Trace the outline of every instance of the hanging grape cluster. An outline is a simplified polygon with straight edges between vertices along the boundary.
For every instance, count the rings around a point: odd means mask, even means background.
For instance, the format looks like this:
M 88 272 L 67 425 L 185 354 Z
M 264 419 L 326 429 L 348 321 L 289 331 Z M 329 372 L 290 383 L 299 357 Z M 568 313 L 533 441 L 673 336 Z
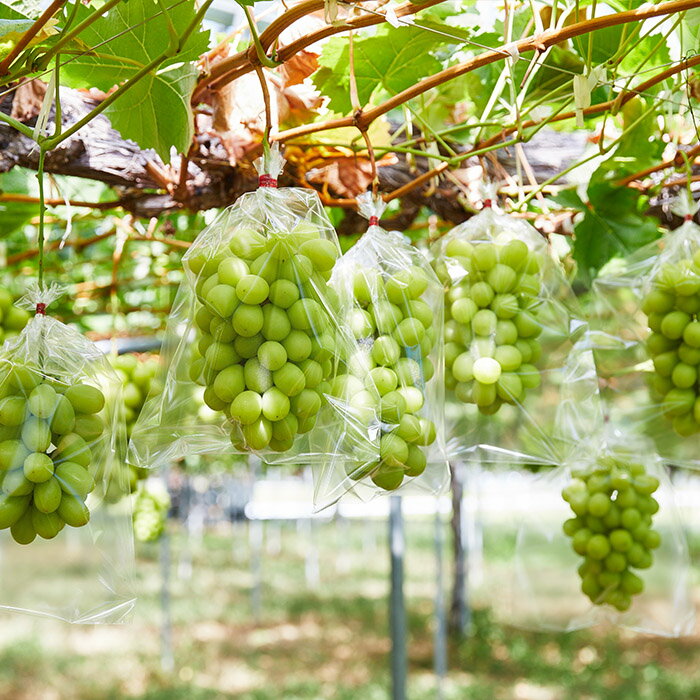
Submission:
M 156 491 L 145 488 L 140 488 L 135 499 L 133 509 L 133 518 L 134 534 L 137 540 L 144 542 L 153 542 L 158 540 L 163 533 L 168 512 L 170 508 L 170 499 L 166 491 Z
M 646 341 L 646 348 L 653 361 L 655 372 L 649 379 L 652 398 L 663 406 L 664 414 L 672 421 L 673 429 L 681 436 L 688 436 L 700 432 L 700 250 L 693 257 L 663 265 L 653 277 L 650 289 L 643 299 L 641 309 L 647 316 L 650 333 Z
M 359 479 L 369 474 L 376 486 L 392 491 L 400 486 L 405 476 L 412 477 L 422 474 L 428 461 L 422 448 L 434 443 L 437 428 L 430 419 L 420 416 L 425 402 L 425 385 L 434 375 L 435 369 L 429 357 L 436 341 L 433 309 L 421 298 L 429 285 L 424 271 L 416 265 L 391 272 L 374 269 L 364 269 L 355 273 L 353 286 L 354 306 L 349 319 L 350 329 L 356 341 L 355 350 L 347 364 L 347 373 L 337 376 L 331 385 L 331 394 L 346 397 L 351 411 L 367 426 L 378 419 L 379 459 L 351 471 L 350 478 Z
M 4 364 L 0 369 L 0 479 L 2 491 L 0 498 L 0 529 L 9 528 L 15 541 L 21 544 L 30 544 L 38 535 L 46 539 L 54 538 L 66 524 L 76 528 L 86 525 L 90 516 L 85 500 L 96 484 L 91 447 L 101 438 L 105 427 L 100 413 L 106 401 L 100 390 L 86 383 L 63 384 L 24 366 Z
M 321 230 L 311 222 L 301 222 L 293 230 L 268 233 L 242 228 L 236 229 L 229 244 L 223 246 L 212 256 L 201 254 L 185 258 L 185 266 L 197 277 L 196 290 L 198 305 L 195 321 L 199 334 L 192 356 L 190 378 L 205 387 L 204 400 L 211 409 L 224 412 L 232 425 L 231 440 L 241 450 L 269 450 L 283 452 L 291 449 L 296 436 L 312 430 L 322 403 L 324 383 L 332 376 L 335 341 L 328 304 L 331 295 L 326 285 L 339 252 L 336 243 L 323 237 Z
M 524 242 L 516 240 L 503 244 L 454 238 L 446 244 L 444 265 L 437 265 L 438 273 L 447 286 L 445 336 L 446 385 L 460 401 L 477 405 L 482 414 L 495 414 L 504 403 L 514 404 L 523 400 L 526 391 L 540 385 L 540 374 L 535 366 L 541 355 L 541 346 L 537 339 L 543 329 L 537 319 L 537 304 L 541 286 L 539 278 L 540 266 L 537 254 L 530 251 Z
M 644 591 L 644 581 L 631 569 L 648 569 L 653 563 L 652 551 L 660 546 L 661 536 L 652 527 L 652 516 L 658 511 L 659 505 L 653 495 L 660 485 L 658 479 L 648 473 L 644 465 L 623 454 L 607 454 L 600 457 L 594 464 L 574 471 L 572 482 L 561 492 L 575 516 L 564 523 L 564 533 L 571 538 L 572 549 L 585 559 L 579 568 L 582 592 L 596 605 L 609 604 L 621 612 L 630 608 L 632 597 Z

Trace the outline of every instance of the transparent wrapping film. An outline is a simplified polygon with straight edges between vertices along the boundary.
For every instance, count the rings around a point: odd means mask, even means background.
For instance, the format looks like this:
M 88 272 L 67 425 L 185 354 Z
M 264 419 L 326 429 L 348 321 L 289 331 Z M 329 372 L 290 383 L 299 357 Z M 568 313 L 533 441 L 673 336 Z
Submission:
M 688 550 L 668 474 L 651 446 L 646 440 L 610 440 L 598 445 L 594 436 L 569 461 L 557 467 L 535 464 L 513 454 L 509 463 L 489 448 L 481 448 L 471 456 L 471 478 L 479 492 L 479 518 L 485 534 L 480 566 L 472 580 L 474 601 L 491 607 L 499 621 L 537 630 L 573 630 L 604 623 L 665 636 L 680 636 L 692 633 L 695 623 Z
M 416 489 L 431 493 L 441 492 L 448 480 L 448 468 L 445 457 L 443 429 L 444 395 L 442 370 L 443 364 L 443 289 L 426 258 L 398 232 L 388 232 L 376 225 L 384 204 L 367 193 L 359 198 L 360 210 L 370 221 L 369 231 L 336 263 L 330 283 L 338 297 L 345 302 L 341 317 L 343 326 L 353 335 L 348 352 L 342 359 L 338 375 L 329 387 L 328 402 L 346 429 L 334 452 L 336 458 L 315 469 L 315 503 L 321 507 L 334 502 L 350 491 L 363 498 L 400 489 Z
M 661 457 L 676 464 L 696 468 L 700 466 L 700 383 L 697 376 L 700 363 L 700 228 L 688 219 L 682 226 L 624 259 L 612 260 L 602 271 L 594 283 L 594 305 L 592 342 L 601 383 L 612 421 L 616 424 L 644 434 L 653 440 Z
M 108 499 L 108 491 L 128 494 L 129 485 L 120 466 L 126 449 L 121 406 L 121 385 L 104 354 L 75 330 L 40 312 L 48 300 L 36 304 L 39 312 L 16 338 L 7 343 L 0 352 L 0 536 L 0 607 L 51 616 L 72 622 L 109 623 L 127 620 L 135 602 L 132 585 L 134 551 L 129 498 Z
M 449 454 L 466 454 L 482 443 L 532 456 L 537 460 L 557 464 L 571 447 L 567 432 L 558 430 L 557 408 L 571 391 L 572 381 L 578 394 L 593 398 L 597 385 L 590 349 L 583 342 L 587 328 L 572 291 L 541 235 L 527 222 L 486 209 L 438 240 L 433 247 L 433 265 L 445 289 L 445 345 L 446 427 Z M 584 402 L 577 409 L 580 414 L 596 405 L 596 401 Z M 569 416 L 583 424 L 588 420 L 586 415 Z
M 199 236 L 183 258 L 186 276 L 176 296 L 163 349 L 162 392 L 150 394 L 131 436 L 129 464 L 156 469 L 186 455 L 210 453 L 255 453 L 271 464 L 320 462 L 334 445 L 333 436 L 344 429 L 325 401 L 325 393 L 336 374 L 344 335 L 339 326 L 339 301 L 327 283 L 340 251 L 336 235 L 316 194 L 300 188 L 275 188 L 273 176 L 261 175 L 261 188 L 244 195 L 215 219 Z M 195 399 L 200 396 L 211 410 L 206 418 L 196 408 Z

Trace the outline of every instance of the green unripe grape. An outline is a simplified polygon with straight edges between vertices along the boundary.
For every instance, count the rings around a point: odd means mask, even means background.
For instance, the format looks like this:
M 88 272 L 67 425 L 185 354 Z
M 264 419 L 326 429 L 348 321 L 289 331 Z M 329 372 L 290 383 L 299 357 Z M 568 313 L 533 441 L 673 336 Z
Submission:
M 593 601 L 599 597 L 602 591 L 595 575 L 591 574 L 588 574 L 582 577 L 581 589 L 583 593 Z
M 694 385 L 697 381 L 698 375 L 695 367 L 682 363 L 678 363 L 674 368 L 671 375 L 671 378 L 674 385 L 682 389 L 688 388 Z
M 608 513 L 612 504 L 608 496 L 605 493 L 599 492 L 593 494 L 589 500 L 588 505 L 589 513 L 593 516 L 601 518 Z
M 610 554 L 610 544 L 608 540 L 605 536 L 598 534 L 594 534 L 589 539 L 586 546 L 586 554 L 593 559 L 598 560 L 603 560 Z
M 412 318 L 407 318 L 398 323 L 393 333 L 394 338 L 404 347 L 413 347 L 419 344 L 423 339 L 426 332 L 424 326 L 418 319 Z
M 248 305 L 257 305 L 261 304 L 267 299 L 270 289 L 266 280 L 256 275 L 249 274 L 242 277 L 236 286 L 235 293 L 239 301 Z
M 283 442 L 293 441 L 297 433 L 298 427 L 298 420 L 295 413 L 289 413 L 282 419 L 272 423 L 272 439 Z
M 621 582 L 621 577 L 620 573 L 605 570 L 598 575 L 598 581 L 603 589 L 614 589 L 618 588 Z
M 275 341 L 265 341 L 258 349 L 257 356 L 261 366 L 271 371 L 274 371 L 281 368 L 287 362 L 287 353 L 283 345 Z
M 680 296 L 676 297 L 676 305 L 677 309 L 691 315 L 697 314 L 700 309 L 700 297 L 696 294 L 691 296 Z
M 279 277 L 292 282 L 299 287 L 307 284 L 312 277 L 314 272 L 314 268 L 310 259 L 306 255 L 300 254 L 294 255 L 280 266 Z
M 288 362 L 280 369 L 272 373 L 272 378 L 274 383 L 282 392 L 288 396 L 294 396 L 300 392 L 305 388 L 305 379 L 303 371 L 297 366 Z
M 28 408 L 32 415 L 43 419 L 48 418 L 53 415 L 58 399 L 56 392 L 49 384 L 41 384 L 32 390 L 27 401 Z
M 496 294 L 503 294 L 511 291 L 515 285 L 517 277 L 515 271 L 506 265 L 498 263 L 489 271 L 487 278 L 489 284 Z
M 533 338 L 537 336 L 541 333 L 542 329 L 533 314 L 527 311 L 520 311 L 514 318 L 514 322 L 518 331 L 519 336 L 523 338 Z
M 700 348 L 700 321 L 691 321 L 683 328 L 683 339 L 686 344 L 694 348 Z
M 646 533 L 643 544 L 645 545 L 647 549 L 655 549 L 659 547 L 661 543 L 661 536 L 657 531 L 651 530 Z
M 21 434 L 24 445 L 32 452 L 43 452 L 47 451 L 51 443 L 51 432 L 48 423 L 41 419 L 32 416 L 26 420 L 22 428 Z
M 303 298 L 294 303 L 290 308 L 288 312 L 289 321 L 291 322 L 291 327 L 297 330 L 312 331 L 317 335 L 323 331 L 328 324 L 326 312 L 318 302 L 310 298 Z
M 525 389 L 533 389 L 539 387 L 541 380 L 540 373 L 534 365 L 527 364 L 523 364 L 518 371 L 518 375 L 520 378 Z
M 360 309 L 353 309 L 350 313 L 348 321 L 350 329 L 355 339 L 365 338 L 371 336 L 374 330 L 374 326 L 372 318 L 367 311 Z
M 58 535 L 63 528 L 65 524 L 57 513 L 53 512 L 42 512 L 35 508 L 32 512 L 32 524 L 38 535 L 44 539 L 52 539 Z
M 511 345 L 504 345 L 496 348 L 494 360 L 500 367 L 503 372 L 511 372 L 516 370 L 522 365 L 522 356 L 517 348 Z M 478 377 L 476 378 L 484 383 L 491 383 Z M 490 358 L 481 358 L 485 360 Z
M 35 372 L 24 366 L 17 365 L 13 367 L 8 377 L 10 386 L 12 386 L 25 396 L 29 395 L 34 387 L 41 383 L 42 379 Z
M 76 413 L 98 413 L 103 409 L 105 402 L 104 396 L 100 390 L 92 386 L 82 383 L 76 383 L 66 389 L 64 395 L 71 403 Z
M 235 339 L 236 335 L 231 323 L 226 319 L 216 317 L 212 319 L 209 328 L 209 332 L 215 342 L 230 343 Z
M 472 285 L 470 295 L 472 300 L 478 307 L 483 308 L 488 307 L 493 301 L 495 296 L 495 292 L 492 286 L 488 282 L 477 282 Z
M 287 395 L 286 395 L 276 387 L 272 387 L 265 392 L 262 396 L 262 413 L 264 417 L 270 421 L 280 421 L 286 417 L 290 410 L 290 401 Z
M 472 258 L 476 269 L 482 272 L 488 271 L 495 266 L 497 259 L 497 254 L 496 245 L 489 243 L 480 243 L 474 246 Z
M 226 258 L 219 263 L 217 270 L 218 279 L 221 284 L 234 288 L 243 277 L 249 273 L 249 268 L 245 261 L 239 258 L 231 256 Z
M 693 435 L 698 432 L 700 428 L 693 415 L 689 414 L 678 416 L 673 419 L 672 426 L 676 433 L 682 437 L 687 437 Z
M 422 446 L 428 446 L 433 444 L 436 439 L 436 427 L 434 423 L 428 419 L 424 418 L 419 419 L 421 426 L 421 434 L 419 439 L 415 441 L 415 444 Z
M 414 414 L 418 412 L 423 407 L 424 401 L 423 392 L 416 387 L 399 387 L 397 390 L 403 397 L 406 402 L 407 411 Z
M 317 392 L 310 389 L 304 389 L 300 392 L 291 398 L 291 410 L 300 420 L 304 420 L 316 415 L 321 407 L 321 398 Z
M 686 328 L 691 321 L 691 317 L 686 313 L 679 311 L 671 311 L 665 315 L 661 323 L 661 332 L 667 337 L 671 339 L 680 339 L 683 335 Z
M 423 378 L 423 372 L 420 365 L 416 360 L 406 357 L 402 357 L 395 364 L 394 369 L 400 386 L 413 386 L 420 383 Z
M 268 446 L 272 437 L 272 425 L 270 421 L 264 417 L 260 417 L 251 424 L 243 425 L 242 432 L 246 445 L 250 448 L 256 450 L 263 450 Z
M 13 427 L 21 425 L 24 421 L 28 410 L 27 402 L 22 396 L 9 396 L 0 400 L 0 423 L 4 425 Z
M 367 377 L 366 384 L 368 389 L 376 389 L 380 395 L 384 395 L 396 389 L 398 385 L 398 378 L 395 372 L 388 368 L 384 367 L 376 367 L 369 372 Z
M 581 521 L 577 518 L 571 518 L 566 520 L 563 524 L 562 528 L 565 535 L 572 537 L 582 526 Z
M 213 390 L 220 401 L 230 405 L 233 399 L 245 390 L 244 368 L 239 365 L 231 365 L 217 374 L 213 384 Z
M 59 484 L 63 492 L 74 496 L 84 500 L 93 489 L 95 484 L 93 478 L 85 468 L 76 463 L 70 462 L 64 462 L 56 467 L 54 477 Z
M 217 395 L 212 386 L 208 386 L 203 393 L 203 402 L 213 411 L 223 411 L 227 408 L 227 403 L 221 400 Z
M 206 308 L 218 317 L 222 319 L 229 319 L 239 304 L 239 300 L 236 296 L 234 288 L 225 284 L 216 284 L 206 291 L 206 295 L 204 297 L 204 301 Z
M 231 418 L 243 425 L 249 425 L 253 423 L 260 417 L 262 410 L 262 398 L 260 394 L 254 391 L 246 390 L 235 397 L 230 408 Z
M 308 358 L 312 351 L 312 342 L 308 335 L 302 331 L 296 330 L 292 330 L 282 341 L 282 345 L 286 352 L 289 360 L 293 362 L 300 362 Z
M 524 389 L 523 384 L 520 378 L 517 374 L 509 373 L 502 373 L 497 381 L 496 386 L 497 396 L 504 401 L 511 403 L 516 402 L 522 399 L 524 395 Z
M 63 494 L 60 484 L 54 477 L 48 480 L 34 485 L 33 498 L 33 503 L 35 508 L 42 513 L 52 513 L 57 510 L 61 502 Z
M 273 375 L 269 370 L 262 366 L 257 358 L 251 358 L 244 364 L 244 377 L 246 388 L 259 394 L 263 393 L 272 387 L 273 383 Z
M 377 365 L 388 366 L 394 365 L 399 360 L 401 352 L 398 343 L 390 336 L 379 336 L 374 341 L 371 351 L 371 356 L 373 360 Z M 420 323 L 416 320 L 412 320 L 416 323 Z
M 472 387 L 472 399 L 480 409 L 488 407 L 497 401 L 497 393 L 495 383 L 483 383 L 476 381 Z
M 413 443 L 421 439 L 421 424 L 419 419 L 410 413 L 404 413 L 400 419 L 398 426 L 394 431 L 396 434 L 408 443 Z M 403 404 L 405 406 L 405 400 L 402 396 Z
M 23 468 L 23 473 L 27 480 L 37 484 L 50 480 L 54 474 L 54 465 L 52 460 L 49 456 L 42 452 L 36 452 L 28 455 L 24 461 Z
M 244 337 L 252 337 L 258 334 L 262 329 L 264 320 L 262 307 L 255 305 L 240 304 L 233 313 L 232 322 L 233 327 L 237 334 Z
M 621 514 L 621 525 L 627 530 L 634 530 L 641 522 L 641 514 L 636 508 L 628 507 L 623 510 Z
M 643 300 L 641 306 L 642 311 L 647 315 L 651 313 L 666 313 L 672 310 L 674 303 L 674 295 L 655 289 L 650 291 Z
M 624 555 L 619 552 L 612 552 L 605 557 L 605 565 L 608 571 L 619 573 L 623 572 L 627 566 L 627 561 Z
M 280 279 L 273 282 L 269 288 L 269 300 L 276 306 L 283 309 L 287 309 L 298 300 L 300 296 L 298 286 L 291 281 L 284 279 Z
M 460 324 L 466 324 L 470 323 L 479 309 L 476 303 L 472 299 L 466 298 L 456 299 L 451 305 L 450 310 L 452 318 Z
M 665 315 L 658 313 L 653 313 L 648 315 L 648 319 L 647 320 L 650 330 L 657 333 L 661 333 L 661 325 Z
M 399 464 L 394 465 L 382 464 L 378 469 L 371 474 L 371 478 L 373 482 L 377 487 L 387 491 L 396 490 L 401 484 L 404 477 L 404 467 Z
M 525 242 L 518 240 L 512 240 L 502 247 L 499 253 L 499 258 L 500 262 L 516 271 L 523 269 L 527 264 L 529 260 L 529 250 Z
M 99 439 L 104 432 L 105 427 L 103 421 L 99 416 L 81 414 L 75 419 L 74 432 L 83 438 L 87 442 L 93 442 Z
M 300 252 L 309 258 L 316 269 L 323 271 L 332 269 L 339 254 L 338 246 L 332 241 L 325 239 L 318 239 L 305 242 L 299 248 Z
M 392 433 L 386 433 L 380 439 L 380 444 L 379 448 L 380 458 L 383 463 L 390 466 L 400 466 L 402 469 L 408 457 L 409 452 L 407 443 L 397 435 Z
M 499 319 L 511 319 L 517 314 L 520 309 L 517 298 L 512 294 L 505 293 L 496 295 L 490 305 L 491 310 L 496 314 Z
M 298 365 L 304 375 L 306 388 L 313 389 L 319 386 L 323 380 L 324 376 L 324 371 L 321 364 L 311 359 L 307 359 Z
M 382 334 L 391 334 L 401 320 L 403 320 L 403 315 L 399 307 L 387 301 L 378 301 L 369 305 L 368 310 L 372 316 L 378 332 Z
M 427 463 L 427 459 L 423 451 L 414 445 L 408 444 L 408 455 L 404 464 L 404 472 L 406 476 L 411 477 L 420 476 L 425 470 Z
M 409 281 L 411 273 L 406 269 L 400 271 L 385 281 L 385 289 L 388 300 L 395 305 L 405 305 L 412 297 L 409 290 Z
M 220 371 L 234 363 L 238 362 L 242 359 L 235 350 L 234 346 L 225 343 L 213 342 L 207 349 L 205 355 L 205 363 L 207 367 L 215 371 Z
M 32 521 L 32 509 L 28 508 L 24 513 L 10 528 L 11 535 L 18 544 L 27 545 L 35 540 L 37 534 Z
M 464 352 L 455 359 L 452 368 L 452 374 L 458 382 L 469 382 L 474 378 L 473 371 L 474 360 L 469 353 Z
M 432 309 L 426 302 L 420 299 L 413 299 L 407 303 L 403 310 L 404 314 L 407 318 L 416 318 L 421 322 L 425 329 L 428 329 L 432 327 L 434 316 Z
M 613 550 L 620 552 L 627 552 L 632 547 L 633 543 L 632 537 L 628 531 L 623 529 L 615 529 L 610 534 L 610 542 Z
M 382 421 L 387 423 L 398 424 L 406 410 L 406 402 L 402 395 L 397 391 L 391 391 L 382 396 L 379 406 L 379 414 Z
M 474 361 L 472 370 L 475 380 L 481 385 L 494 385 L 500 377 L 502 369 L 500 364 L 496 359 L 485 357 L 480 357 Z M 495 387 L 493 392 L 495 395 Z
M 497 345 L 513 346 L 517 342 L 518 338 L 518 332 L 514 322 L 507 320 L 498 320 L 496 326 L 494 341 Z
M 279 277 L 283 276 L 282 271 L 283 265 L 276 257 L 272 256 L 268 253 L 263 253 L 253 260 L 249 267 L 250 273 L 264 279 L 268 284 L 272 284 Z
M 23 516 L 27 509 L 30 500 L 29 496 L 23 496 L 15 497 L 4 495 L 0 495 L 0 529 L 6 529 L 13 525 Z
M 20 440 L 10 439 L 0 443 L 0 470 L 8 470 L 17 469 L 21 467 L 27 457 L 30 453 L 29 451 Z
M 624 571 L 621 575 L 621 589 L 626 593 L 630 595 L 635 595 L 641 593 L 644 589 L 644 584 L 641 578 L 640 578 L 631 571 Z
M 90 519 L 90 513 L 85 503 L 71 495 L 64 493 L 57 510 L 58 515 L 64 520 L 66 524 L 72 527 L 81 527 L 87 524 Z
M 233 345 L 236 352 L 242 359 L 250 359 L 256 357 L 258 350 L 265 340 L 262 335 L 259 333 L 249 337 L 245 337 L 241 336 L 236 338 Z
M 267 240 L 264 235 L 251 229 L 239 228 L 235 232 L 229 246 L 232 252 L 240 258 L 251 260 L 255 259 L 267 250 Z
M 680 361 L 693 366 L 700 364 L 700 349 L 692 347 L 683 342 L 678 349 L 678 354 Z
M 482 336 L 490 336 L 495 333 L 497 324 L 497 318 L 493 311 L 485 309 L 480 309 L 474 317 L 472 321 L 472 328 L 475 334 Z
M 662 377 L 671 377 L 673 370 L 678 362 L 678 355 L 676 351 L 668 351 L 660 354 L 653 358 L 653 362 L 656 372 Z
M 588 544 L 593 535 L 587 528 L 582 528 L 576 532 L 572 539 L 572 547 L 576 553 L 583 556 L 587 554 Z
M 353 280 L 353 294 L 357 302 L 363 306 L 367 306 L 380 295 L 380 290 L 383 291 L 383 283 L 378 271 L 371 269 L 363 269 L 355 273 Z
M 535 275 L 527 274 L 523 274 L 517 282 L 517 288 L 522 294 L 533 298 L 537 298 L 541 290 L 541 285 L 539 280 Z

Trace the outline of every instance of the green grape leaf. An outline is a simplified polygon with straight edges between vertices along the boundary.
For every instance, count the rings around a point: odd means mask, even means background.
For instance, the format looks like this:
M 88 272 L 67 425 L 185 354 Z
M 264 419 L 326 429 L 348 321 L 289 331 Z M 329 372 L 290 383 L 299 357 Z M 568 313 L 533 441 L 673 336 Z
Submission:
M 430 53 L 449 39 L 416 27 L 403 27 L 395 28 L 387 25 L 379 28 L 373 36 L 354 39 L 354 69 L 360 103 L 364 105 L 368 102 L 377 88 L 381 87 L 391 94 L 395 94 L 413 85 L 422 78 L 441 70 L 442 64 Z M 313 81 L 318 90 L 330 100 L 328 107 L 335 112 L 346 114 L 351 110 L 348 42 L 347 38 L 330 39 L 324 46 L 319 61 L 320 69 L 314 74 Z
M 38 214 L 38 205 L 33 203 L 0 201 L 0 219 L 2 223 L 0 230 L 3 238 L 20 229 L 32 217 Z M 0 175 L 0 193 L 7 194 L 16 194 L 36 196 L 39 192 L 35 173 L 21 168 L 14 168 L 8 172 Z
M 625 53 L 620 65 L 622 71 L 629 74 L 635 74 L 643 63 L 644 69 L 647 69 L 668 64 L 671 60 L 669 45 L 667 39 L 660 33 L 655 33 L 645 37 L 635 46 Z
M 40 2 L 33 0 L 28 1 L 22 0 L 0 0 L 0 18 L 5 19 L 32 19 L 36 18 L 41 14 L 42 10 Z
M 153 148 L 165 162 L 169 162 L 171 147 L 183 152 L 189 147 L 193 132 L 193 117 L 189 101 L 198 75 L 194 61 L 208 48 L 208 33 L 197 29 L 190 37 L 179 54 L 168 59 L 156 70 L 151 72 L 105 110 L 114 127 L 126 138 L 134 140 L 143 148 Z M 119 5 L 85 29 L 80 35 L 81 40 L 92 47 L 105 42 L 91 54 L 79 57 L 62 68 L 61 77 L 69 86 L 85 88 L 95 87 L 107 91 L 131 78 L 146 65 L 167 50 L 170 39 L 167 22 L 154 0 L 131 0 Z M 195 16 L 196 8 L 194 0 L 178 3 L 166 0 L 170 18 L 180 36 Z M 82 21 L 92 10 L 80 8 L 77 21 Z
M 645 200 L 637 191 L 605 182 L 599 182 L 588 186 L 589 201 L 583 217 L 575 226 L 574 231 L 573 254 L 579 268 L 579 274 L 587 284 L 599 269 L 613 257 L 617 255 L 626 255 L 658 238 L 659 234 L 658 221 L 641 213 Z

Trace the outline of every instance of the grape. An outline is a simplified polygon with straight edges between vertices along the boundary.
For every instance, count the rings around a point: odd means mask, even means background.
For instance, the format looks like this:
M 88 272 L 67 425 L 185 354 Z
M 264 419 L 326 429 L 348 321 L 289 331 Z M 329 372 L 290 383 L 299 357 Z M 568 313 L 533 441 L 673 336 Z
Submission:
M 153 542 L 158 540 L 163 532 L 168 512 L 170 508 L 170 497 L 166 491 L 160 491 L 150 490 L 144 486 L 137 493 L 134 502 L 133 512 L 134 534 L 137 540 L 144 542 Z
M 309 220 L 301 220 L 287 231 L 238 226 L 233 232 L 230 243 L 213 252 L 197 250 L 197 241 L 184 258 L 186 269 L 195 276 L 194 285 L 197 296 L 194 325 L 197 336 L 192 348 L 189 376 L 205 388 L 205 400 L 213 410 L 222 411 L 231 425 L 231 441 L 239 449 L 286 451 L 291 448 L 297 435 L 311 428 L 322 405 L 321 395 L 313 390 L 331 379 L 336 369 L 331 359 L 336 351 L 335 333 L 330 331 L 333 321 L 330 310 L 334 303 L 325 283 L 340 252 L 335 241 L 325 239 L 319 226 Z M 217 323 L 202 316 L 202 311 L 231 319 Z M 302 397 L 300 413 L 292 415 L 296 399 Z
M 9 528 L 12 536 L 18 544 L 30 544 L 38 535 L 46 540 L 57 536 L 66 524 L 79 527 L 89 522 L 89 512 L 84 502 L 96 483 L 88 470 L 92 465 L 91 446 L 103 436 L 105 425 L 101 414 L 106 400 L 100 390 L 79 380 L 67 384 L 20 365 L 15 365 L 1 387 L 6 395 L 0 407 L 0 413 L 15 436 L 0 442 L 0 474 L 3 494 L 0 498 L 0 529 Z
M 644 588 L 643 582 L 630 568 L 649 568 L 653 562 L 651 551 L 660 545 L 661 539 L 657 531 L 651 529 L 651 515 L 643 516 L 641 512 L 657 502 L 651 496 L 659 487 L 659 480 L 647 473 L 644 464 L 631 461 L 630 457 L 622 451 L 613 451 L 598 457 L 597 461 L 576 469 L 572 481 L 561 493 L 575 515 L 563 524 L 564 533 L 571 538 L 572 549 L 585 559 L 579 570 L 583 592 L 596 605 L 608 604 L 622 611 L 629 608 L 632 601 L 631 596 L 641 593 Z
M 434 346 L 433 313 L 429 291 L 438 294 L 438 283 L 421 267 L 412 265 L 399 268 L 381 259 L 369 266 L 364 259 L 356 259 L 353 251 L 335 268 L 331 282 L 334 288 L 353 290 L 353 304 L 348 321 L 357 345 L 344 360 L 345 373 L 331 384 L 331 393 L 345 402 L 353 424 L 364 426 L 370 442 L 378 438 L 378 450 L 361 461 L 350 460 L 345 470 L 353 481 L 369 477 L 376 486 L 384 490 L 394 490 L 402 484 L 405 477 L 417 477 L 426 469 L 427 459 L 422 449 L 435 440 L 435 431 L 431 421 L 418 415 L 425 405 L 424 389 L 434 372 L 429 356 Z M 473 301 L 459 298 L 454 301 L 458 313 L 472 315 L 479 310 Z
M 503 403 L 515 404 L 524 400 L 527 390 L 536 388 L 540 382 L 540 375 L 535 365 L 542 353 L 538 339 L 542 329 L 537 317 L 535 302 L 541 290 L 538 255 L 530 251 L 524 242 L 515 240 L 504 244 L 463 241 L 455 237 L 444 245 L 444 262 L 438 260 L 435 265 L 446 287 L 446 386 L 460 402 L 476 404 L 481 412 L 490 415 L 498 411 Z
M 12 295 L 6 287 L 0 285 L 0 345 L 11 338 L 16 337 L 19 333 L 26 325 L 30 317 L 30 313 L 14 305 L 14 300 Z

